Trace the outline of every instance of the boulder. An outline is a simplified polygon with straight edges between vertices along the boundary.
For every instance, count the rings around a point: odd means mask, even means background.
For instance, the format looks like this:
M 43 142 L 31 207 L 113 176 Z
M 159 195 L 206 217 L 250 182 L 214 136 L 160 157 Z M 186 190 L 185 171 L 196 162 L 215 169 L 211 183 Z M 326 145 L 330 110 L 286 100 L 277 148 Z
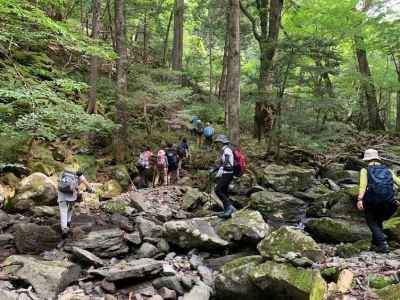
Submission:
M 184 294 L 184 290 L 179 278 L 176 276 L 165 276 L 156 279 L 152 281 L 153 286 L 157 289 L 159 289 L 163 287 L 176 291 L 176 292 L 179 296 Z
M 4 268 L 4 272 L 17 276 L 32 286 L 41 299 L 53 299 L 70 284 L 78 280 L 80 274 L 81 268 L 77 265 L 67 261 L 50 261 L 40 260 L 30 256 L 14 255 L 6 259 L 5 265 L 11 265 Z
M 272 187 L 275 191 L 285 193 L 289 193 L 305 191 L 306 189 L 310 187 L 316 175 L 315 169 L 306 169 L 296 166 L 292 165 L 288 165 L 282 166 L 274 164 L 271 164 L 264 168 L 261 180 L 264 185 Z
M 259 211 L 263 215 L 265 219 L 275 222 L 280 223 L 296 223 L 300 222 L 305 215 L 306 207 L 306 203 L 302 200 L 295 197 L 291 195 L 276 192 L 264 191 L 259 192 L 255 193 L 251 196 L 250 208 Z
M 126 166 L 121 164 L 119 164 L 115 166 L 112 171 L 112 178 L 119 183 L 121 187 L 125 190 L 130 186 L 131 182 L 130 176 L 128 170 Z
M 99 275 L 103 277 L 108 281 L 112 282 L 125 279 L 139 279 L 144 278 L 150 276 L 154 276 L 158 274 L 162 271 L 162 262 L 152 259 L 146 258 L 137 260 L 123 261 L 113 266 L 96 269 L 89 271 L 89 274 Z
M 108 258 L 120 255 L 126 254 L 129 252 L 129 248 L 125 242 L 124 237 L 124 232 L 117 228 L 113 228 L 115 229 L 110 229 L 94 231 L 91 232 L 80 240 L 67 243 L 66 248 L 71 250 L 73 246 L 89 251 L 102 258 Z
M 266 296 L 278 300 L 294 299 L 299 300 L 323 300 L 327 291 L 327 284 L 321 276 L 320 272 L 316 270 L 297 268 L 287 264 L 276 263 L 272 261 L 268 261 L 260 265 L 250 272 L 250 278 L 257 287 L 263 291 L 264 299 Z
M 142 217 L 137 217 L 135 220 L 136 223 L 140 234 L 142 238 L 142 239 L 146 237 L 154 238 L 158 238 L 162 237 L 163 233 L 163 227 L 149 220 Z
M 391 285 L 384 288 L 376 291 L 376 292 L 378 295 L 380 300 L 397 300 L 399 299 L 400 291 L 400 284 L 394 284 L 396 285 Z
M 182 248 L 187 249 L 197 248 L 210 249 L 224 247 L 230 244 L 225 240 L 218 236 L 208 219 L 192 219 L 166 222 L 164 225 L 164 234 L 167 241 Z
M 370 287 L 376 289 L 381 289 L 393 284 L 394 284 L 397 282 L 395 278 L 395 276 L 386 276 L 378 274 L 369 274 L 368 278 L 369 286 Z
M 336 163 L 332 163 L 322 168 L 321 172 L 321 176 L 327 178 L 328 178 L 336 182 L 341 182 L 345 181 L 349 183 L 358 183 L 359 181 L 359 172 L 350 170 L 345 170 L 345 166 L 344 164 Z
M 186 210 L 190 210 L 191 209 L 196 208 L 201 201 L 203 197 L 203 193 L 201 192 L 197 189 L 188 187 L 182 199 L 182 208 Z
M 217 232 L 219 236 L 228 241 L 250 241 L 257 242 L 263 239 L 270 232 L 270 228 L 268 224 L 264 220 L 262 216 L 258 211 L 248 210 L 242 210 L 237 212 L 228 220 L 217 226 Z
M 56 248 L 61 239 L 61 235 L 48 226 L 40 226 L 36 224 L 30 223 L 21 223 L 14 226 L 15 233 L 14 234 L 16 246 L 19 253 L 24 254 L 39 254 L 44 251 L 51 250 Z
M 98 194 L 96 193 L 81 192 L 81 194 L 82 198 L 80 203 L 79 204 L 80 207 L 87 210 L 98 210 L 100 207 L 100 199 Z
M 322 184 L 318 184 L 320 185 L 315 185 L 303 192 L 295 192 L 294 195 L 295 196 L 307 202 L 311 202 L 311 203 L 319 199 L 323 196 L 331 192 L 329 188 Z
M 88 251 L 85 250 L 77 247 L 72 247 L 72 252 L 75 257 L 81 262 L 87 265 L 96 267 L 100 267 L 104 266 L 104 264 L 103 260 Z
M 0 209 L 0 230 L 7 228 L 10 224 L 11 223 L 11 219 L 9 215 L 7 213 Z
M 110 214 L 118 213 L 121 214 L 125 214 L 129 208 L 129 204 L 126 200 L 119 197 L 116 197 L 106 202 L 103 207 L 105 212 L 109 213 Z
M 0 184 L 0 206 L 3 206 L 4 201 L 6 200 L 6 196 L 5 193 L 6 195 L 5 188 L 3 187 L 4 186 Z
M 36 206 L 32 208 L 31 209 L 31 210 L 34 216 L 39 217 L 52 217 L 59 216 L 59 208 L 56 206 Z
M 35 206 L 40 205 L 57 205 L 57 189 L 53 182 L 45 175 L 41 173 L 33 173 L 33 174 L 23 179 L 20 183 L 16 190 L 16 193 L 14 198 L 10 200 L 10 204 L 11 208 L 19 211 L 28 210 Z
M 334 243 L 334 244 L 350 242 L 355 242 L 361 240 L 371 239 L 371 234 L 368 228 L 364 223 L 360 223 L 341 220 L 337 220 L 329 218 L 321 218 L 317 219 L 310 219 L 306 224 L 306 229 L 312 236 L 315 239 L 319 242 Z
M 105 183 L 104 184 L 101 189 L 101 198 L 104 199 L 111 199 L 118 196 L 122 193 L 122 188 L 119 183 L 115 180 L 110 180 Z
M 400 217 L 394 217 L 384 222 L 384 229 L 386 233 L 390 239 L 396 241 L 396 242 L 400 242 Z
M 290 252 L 299 253 L 302 257 L 306 257 L 314 262 L 322 262 L 325 257 L 323 252 L 320 247 L 311 237 L 306 235 L 299 230 L 294 229 L 284 226 L 273 232 L 260 242 L 257 247 L 262 256 L 270 258 L 279 257 L 284 257 Z
M 261 291 L 252 282 L 249 274 L 255 270 L 257 266 L 263 262 L 263 258 L 260 256 L 250 256 L 236 259 L 226 264 L 222 267 L 221 272 L 216 278 L 215 283 L 216 293 L 218 299 L 224 299 L 228 300 L 233 299 L 240 299 L 253 300 L 264 299 Z
M 1 177 L 1 181 L 5 183 L 5 184 L 14 188 L 16 188 L 18 185 L 20 181 L 20 180 L 14 173 L 8 172 Z
M 369 240 L 361 240 L 353 243 L 349 243 L 341 244 L 336 247 L 336 255 L 343 258 L 347 258 L 359 255 L 362 251 L 368 251 L 370 247 L 371 241 Z
M 12 234 L 6 233 L 4 234 L 0 234 L 0 248 L 4 248 L 12 246 L 14 243 L 14 236 Z
M 95 156 L 81 154 L 83 155 L 76 155 L 74 156 L 75 160 L 79 163 L 80 168 L 84 171 L 85 177 L 90 181 L 96 181 L 97 173 L 97 160 Z
M 136 252 L 137 257 L 140 258 L 152 258 L 156 256 L 156 255 L 160 253 L 159 249 L 153 245 L 149 243 L 145 242 L 140 247 Z
M 212 289 L 209 287 L 203 284 L 199 283 L 199 284 L 193 287 L 190 292 L 184 295 L 182 300 L 209 300 L 212 294 Z

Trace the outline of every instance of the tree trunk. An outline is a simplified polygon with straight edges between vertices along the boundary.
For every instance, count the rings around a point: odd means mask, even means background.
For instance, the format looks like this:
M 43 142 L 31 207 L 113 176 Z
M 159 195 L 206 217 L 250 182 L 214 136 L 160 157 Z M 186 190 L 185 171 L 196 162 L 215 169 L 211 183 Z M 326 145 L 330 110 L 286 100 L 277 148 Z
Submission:
M 91 58 L 90 67 L 90 76 L 89 80 L 90 86 L 89 99 L 89 103 L 87 111 L 89 114 L 93 114 L 97 112 L 96 97 L 97 99 L 97 87 L 98 69 L 98 65 L 99 61 L 98 57 L 93 55 Z M 101 4 L 101 0 L 94 0 L 93 2 L 92 33 L 92 37 L 95 41 L 97 39 L 100 31 L 100 26 Z
M 400 88 L 397 88 L 396 95 L 396 131 L 400 131 Z M 400 84 L 400 55 L 399 55 L 396 57 L 393 53 L 392 55 L 392 59 L 396 70 L 398 83 Z
M 183 37 L 184 19 L 184 0 L 175 0 L 174 24 L 174 39 L 173 43 L 172 66 L 172 70 L 182 70 L 183 64 Z
M 361 77 L 361 87 L 365 96 L 367 104 L 369 121 L 369 126 L 370 130 L 384 130 L 384 125 L 379 113 L 377 100 L 376 91 L 371 74 L 366 50 L 365 50 L 363 38 L 360 36 L 355 37 L 356 52 L 358 63 L 359 70 Z
M 221 99 L 224 101 L 225 115 L 224 119 L 225 127 L 228 128 L 229 126 L 229 121 L 228 106 L 226 94 L 227 72 L 228 61 L 229 49 L 229 10 L 227 10 L 226 13 L 225 39 L 224 51 L 223 62 L 223 67 L 220 80 L 219 87 L 219 94 L 218 94 L 220 101 Z
M 143 30 L 143 61 L 146 62 L 147 60 L 147 54 L 148 36 L 148 32 L 147 15 L 147 8 L 144 15 Z
M 112 45 L 115 52 L 116 50 L 116 40 L 114 31 L 113 26 L 113 22 L 112 18 L 111 7 L 110 0 L 107 0 L 107 11 L 109 24 L 109 28 L 112 42 Z
M 229 102 L 229 126 L 228 130 L 230 139 L 233 144 L 239 146 L 240 142 L 240 11 L 239 0 L 229 0 L 229 47 L 228 66 L 227 70 L 228 74 L 227 89 L 227 98 Z
M 166 64 L 166 60 L 168 48 L 168 44 L 170 32 L 170 29 L 172 21 L 174 14 L 174 10 L 172 10 L 170 14 L 170 15 L 169 19 L 165 36 L 164 40 L 163 51 L 163 57 L 162 62 L 164 66 Z
M 117 61 L 117 88 L 116 111 L 117 122 L 118 122 L 120 126 L 115 135 L 115 157 L 117 161 L 122 161 L 125 159 L 127 139 L 127 122 L 126 107 L 127 85 L 127 59 L 126 36 L 125 11 L 125 0 L 115 0 L 115 16 L 116 46 L 119 57 Z

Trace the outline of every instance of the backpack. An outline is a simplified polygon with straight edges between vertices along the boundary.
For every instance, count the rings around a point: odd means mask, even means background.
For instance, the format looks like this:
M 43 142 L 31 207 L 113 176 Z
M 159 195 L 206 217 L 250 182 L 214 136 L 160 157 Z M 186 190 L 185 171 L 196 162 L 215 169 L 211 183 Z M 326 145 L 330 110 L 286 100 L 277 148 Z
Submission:
M 166 154 L 164 150 L 159 150 L 157 154 L 157 167 L 162 168 L 162 167 L 166 167 Z
M 367 198 L 367 202 L 371 205 L 382 203 L 389 203 L 393 202 L 394 198 L 394 186 L 393 177 L 391 172 L 386 166 L 382 165 L 377 165 L 373 166 L 368 166 L 368 177 Z
M 211 127 L 206 127 L 204 130 L 204 136 L 207 137 L 212 137 L 214 132 L 213 128 Z
M 244 173 L 246 169 L 246 159 L 245 155 L 241 153 L 241 151 L 237 148 L 232 151 L 234 156 L 234 161 L 233 172 L 235 177 L 241 177 Z
M 146 159 L 145 155 L 146 156 L 145 152 L 144 152 L 140 154 L 138 161 L 138 166 L 142 167 L 143 169 L 146 165 Z
M 182 142 L 179 146 L 177 150 L 178 150 L 178 153 L 179 157 L 184 158 L 187 156 L 187 150 L 186 145 Z
M 78 190 L 79 186 L 79 179 L 76 173 L 71 172 L 67 171 L 64 171 L 60 176 L 58 182 L 58 190 L 63 193 L 65 193 L 72 194 Z
M 178 163 L 177 152 L 175 150 L 171 149 L 167 150 L 166 154 L 169 168 L 172 169 L 177 169 Z

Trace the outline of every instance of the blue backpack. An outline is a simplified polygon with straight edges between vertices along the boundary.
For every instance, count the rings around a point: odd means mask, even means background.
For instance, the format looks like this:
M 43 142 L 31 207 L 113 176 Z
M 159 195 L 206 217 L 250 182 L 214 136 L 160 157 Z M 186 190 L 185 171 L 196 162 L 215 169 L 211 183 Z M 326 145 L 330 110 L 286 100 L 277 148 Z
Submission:
M 204 130 L 204 136 L 207 137 L 212 137 L 214 133 L 214 129 L 211 127 L 206 127 Z
M 393 202 L 394 198 L 394 183 L 392 174 L 390 170 L 386 166 L 382 165 L 377 165 L 373 166 L 368 166 L 368 179 L 367 198 L 370 204 L 387 203 Z

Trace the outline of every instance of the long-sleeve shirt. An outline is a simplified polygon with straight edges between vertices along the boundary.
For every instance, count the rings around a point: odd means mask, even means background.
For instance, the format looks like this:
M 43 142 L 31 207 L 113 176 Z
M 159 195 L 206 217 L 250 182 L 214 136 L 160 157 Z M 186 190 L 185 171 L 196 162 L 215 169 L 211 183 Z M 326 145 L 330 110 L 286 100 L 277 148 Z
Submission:
M 218 171 L 217 176 L 218 177 L 222 176 L 222 174 L 229 173 L 233 173 L 234 159 L 234 155 L 230 147 L 228 146 L 224 146 L 222 150 L 223 150 L 223 152 L 221 156 L 220 167 Z
M 368 183 L 368 170 L 365 168 L 363 168 L 360 173 L 360 178 L 359 193 L 365 193 L 367 189 Z M 396 176 L 396 175 L 391 169 L 391 171 L 393 178 L 394 181 L 397 186 L 400 186 L 400 178 Z

